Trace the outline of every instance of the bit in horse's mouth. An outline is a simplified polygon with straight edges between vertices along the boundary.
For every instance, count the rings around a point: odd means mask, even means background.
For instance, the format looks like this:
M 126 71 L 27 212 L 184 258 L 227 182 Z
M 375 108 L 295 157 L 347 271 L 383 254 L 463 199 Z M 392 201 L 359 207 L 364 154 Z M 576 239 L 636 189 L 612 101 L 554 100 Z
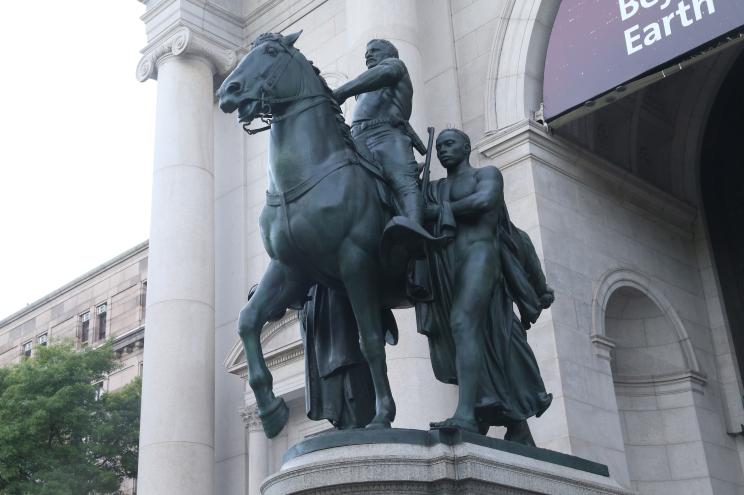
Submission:
M 239 105 L 238 112 L 238 121 L 242 123 L 245 122 L 250 122 L 256 114 L 257 107 L 259 104 L 259 100 L 250 99 L 246 99 Z

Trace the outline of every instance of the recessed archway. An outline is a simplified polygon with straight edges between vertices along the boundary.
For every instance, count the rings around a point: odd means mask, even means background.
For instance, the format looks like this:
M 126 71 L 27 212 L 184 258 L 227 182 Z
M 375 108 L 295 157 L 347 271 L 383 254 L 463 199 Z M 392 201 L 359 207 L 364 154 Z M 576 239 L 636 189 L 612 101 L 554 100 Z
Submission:
M 744 55 L 740 55 L 728 73 L 721 87 L 708 120 L 698 170 L 703 212 L 710 239 L 710 243 L 720 297 L 723 303 L 739 365 L 740 377 L 744 372 L 744 333 L 738 330 L 744 327 L 744 244 L 744 149 L 741 144 L 744 133 L 744 124 L 740 118 L 744 108 Z
M 605 315 L 605 328 L 607 337 L 616 344 L 612 354 L 611 368 L 615 382 L 630 381 L 653 380 L 676 373 L 682 373 L 690 369 L 683 350 L 678 333 L 664 311 L 645 294 L 638 289 L 624 285 L 613 292 L 608 303 Z
M 705 378 L 700 372 L 686 332 L 674 310 L 661 292 L 654 288 L 650 281 L 641 275 L 628 270 L 618 270 L 609 273 L 599 287 L 595 301 L 595 316 L 600 319 L 597 330 L 602 333 L 602 343 L 611 345 L 611 369 L 630 481 L 633 489 L 640 494 L 676 491 L 681 464 L 678 458 L 680 445 L 692 452 L 702 455 L 701 429 L 694 395 L 703 393 Z
M 661 314 L 654 317 L 663 317 L 665 321 L 665 334 L 673 333 L 680 348 L 684 361 L 683 368 L 703 378 L 699 364 L 689 337 L 679 316 L 668 299 L 661 290 L 657 289 L 651 280 L 639 273 L 626 269 L 615 269 L 608 272 L 597 286 L 593 302 L 593 324 L 595 332 L 595 340 L 612 340 L 612 336 L 608 331 L 607 327 L 608 309 L 611 297 L 618 292 L 622 295 L 632 295 L 637 298 L 639 293 L 644 296 Z M 649 314 L 653 309 L 645 310 Z

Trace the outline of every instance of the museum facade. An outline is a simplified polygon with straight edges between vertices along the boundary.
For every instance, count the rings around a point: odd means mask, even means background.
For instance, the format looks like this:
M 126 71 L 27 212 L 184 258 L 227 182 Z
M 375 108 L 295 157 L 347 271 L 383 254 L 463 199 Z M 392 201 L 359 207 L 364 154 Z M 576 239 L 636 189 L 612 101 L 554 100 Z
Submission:
M 265 201 L 268 133 L 250 136 L 216 105 L 215 90 L 261 32 L 303 33 L 295 44 L 334 88 L 364 71 L 365 42 L 376 37 L 393 41 L 409 71 L 414 88 L 412 125 L 423 137 L 427 126 L 462 128 L 473 141 L 472 163 L 497 166 L 503 172 L 506 203 L 513 223 L 530 235 L 555 294 L 555 303 L 527 333 L 553 403 L 543 417 L 529 421 L 537 445 L 608 465 L 612 479 L 638 493 L 731 494 L 744 490 L 741 367 L 744 349 L 744 244 L 741 154 L 736 152 L 744 131 L 738 115 L 744 108 L 741 34 L 744 10 L 735 3 L 716 0 L 586 2 L 550 0 L 142 0 L 148 41 L 136 73 L 139 80 L 156 79 L 158 87 L 143 392 L 139 494 L 258 494 L 261 481 L 280 468 L 283 451 L 306 436 L 331 427 L 305 418 L 303 348 L 295 312 L 267 325 L 260 338 L 276 391 L 290 406 L 290 422 L 279 436 L 268 441 L 260 428 L 237 327 L 238 313 L 269 262 L 258 233 L 258 217 Z M 456 388 L 434 380 L 425 337 L 417 333 L 413 310 L 396 311 L 401 342 L 387 349 L 389 376 L 399 412 L 393 427 L 427 429 L 429 422 L 449 417 L 457 401 Z M 440 178 L 445 171 L 435 162 L 431 176 Z M 354 102 L 343 105 L 347 123 Z

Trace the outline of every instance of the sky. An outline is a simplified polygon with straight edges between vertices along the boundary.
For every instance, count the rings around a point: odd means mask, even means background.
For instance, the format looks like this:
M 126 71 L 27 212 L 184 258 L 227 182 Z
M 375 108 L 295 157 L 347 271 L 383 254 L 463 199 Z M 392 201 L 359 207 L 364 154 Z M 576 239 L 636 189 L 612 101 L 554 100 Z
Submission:
M 144 5 L 136 0 L 39 0 L 5 2 L 0 39 L 3 66 L 0 83 L 0 320 L 148 238 L 149 228 L 156 81 L 138 82 L 134 73 L 146 40 L 143 21 Z

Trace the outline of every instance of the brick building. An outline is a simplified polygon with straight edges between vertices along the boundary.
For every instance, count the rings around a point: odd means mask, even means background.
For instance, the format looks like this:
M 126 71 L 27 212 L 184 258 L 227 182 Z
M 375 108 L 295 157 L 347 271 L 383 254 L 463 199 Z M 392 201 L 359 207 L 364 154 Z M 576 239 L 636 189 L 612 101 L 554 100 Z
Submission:
M 0 366 L 7 366 L 32 355 L 39 346 L 65 341 L 72 342 L 78 348 L 99 346 L 108 339 L 112 339 L 121 367 L 110 375 L 100 386 L 106 391 L 114 390 L 128 383 L 142 372 L 142 363 L 147 282 L 147 258 L 148 242 L 143 242 L 0 321 Z

